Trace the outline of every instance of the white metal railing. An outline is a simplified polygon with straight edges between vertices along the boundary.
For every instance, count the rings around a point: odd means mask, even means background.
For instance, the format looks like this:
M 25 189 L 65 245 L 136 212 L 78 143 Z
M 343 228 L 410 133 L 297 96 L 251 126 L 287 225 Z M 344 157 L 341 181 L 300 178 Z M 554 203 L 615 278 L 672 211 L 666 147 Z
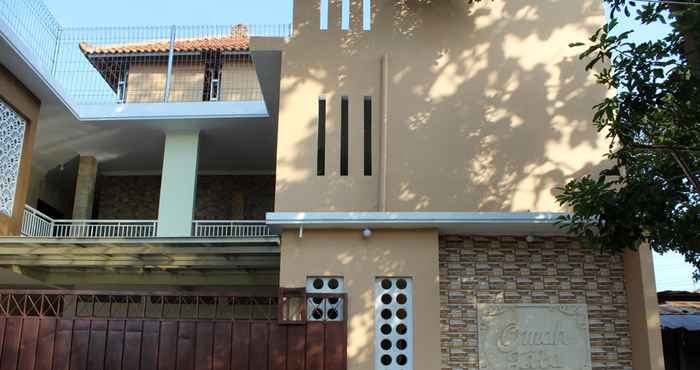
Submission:
M 28 237 L 65 238 L 157 238 L 158 221 L 154 220 L 86 220 L 54 219 L 25 204 L 21 234 Z M 208 221 L 199 220 L 193 221 L 191 233 L 192 237 L 209 238 L 250 238 L 274 236 L 269 227 L 264 221 L 244 221 L 238 220 L 216 221 Z
M 265 237 L 273 235 L 268 225 L 263 221 L 241 221 L 237 220 L 225 221 L 206 221 L 198 220 L 193 222 L 193 230 L 192 232 L 194 237 L 231 237 L 235 238 L 258 237 Z
M 37 237 L 68 238 L 151 238 L 157 236 L 157 229 L 158 221 L 152 220 L 76 220 L 54 219 L 25 204 L 25 208 L 21 230 L 22 236 Z
M 157 221 L 117 220 L 57 220 L 54 222 L 53 237 L 62 238 L 151 238 L 156 236 L 157 230 Z
M 50 217 L 27 205 L 25 207 L 21 229 L 21 236 L 50 237 L 53 235 L 53 230 L 54 220 Z

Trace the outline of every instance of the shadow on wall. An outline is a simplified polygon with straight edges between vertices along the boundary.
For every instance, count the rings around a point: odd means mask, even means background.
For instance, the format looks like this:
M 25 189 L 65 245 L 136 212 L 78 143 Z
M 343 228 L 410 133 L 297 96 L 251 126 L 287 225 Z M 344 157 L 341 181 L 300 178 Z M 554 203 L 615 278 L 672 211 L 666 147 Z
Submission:
M 583 40 L 605 20 L 598 0 L 492 1 L 471 5 L 465 0 L 373 0 L 373 31 L 362 32 L 362 0 L 351 0 L 350 32 L 339 30 L 340 2 L 331 0 L 331 18 L 328 31 L 319 31 L 317 1 L 295 1 L 295 35 L 284 49 L 277 164 L 276 211 L 372 211 L 378 208 L 379 135 L 382 56 L 388 55 L 387 210 L 398 211 L 556 211 L 555 188 L 564 184 L 571 178 L 594 172 L 608 146 L 590 123 L 593 108 L 605 95 L 577 58 L 578 50 L 567 47 L 570 42 Z M 373 177 L 362 176 L 362 99 L 365 95 L 373 98 Z M 339 177 L 340 139 L 340 96 L 350 97 L 350 176 Z M 326 177 L 316 177 L 317 96 L 327 98 L 326 155 Z
M 407 231 L 403 230 L 376 230 L 371 238 L 365 239 L 358 230 L 308 230 L 300 239 L 295 231 L 285 231 L 282 236 L 282 251 L 280 271 L 280 287 L 304 287 L 307 276 L 342 276 L 348 297 L 348 369 L 360 370 L 373 369 L 375 330 L 374 310 L 375 306 L 374 288 L 375 278 L 384 277 L 411 277 L 413 281 L 413 302 L 412 311 L 415 315 L 412 330 L 416 355 L 413 367 L 417 369 L 439 369 L 440 359 L 440 295 L 438 261 L 438 233 L 434 230 Z

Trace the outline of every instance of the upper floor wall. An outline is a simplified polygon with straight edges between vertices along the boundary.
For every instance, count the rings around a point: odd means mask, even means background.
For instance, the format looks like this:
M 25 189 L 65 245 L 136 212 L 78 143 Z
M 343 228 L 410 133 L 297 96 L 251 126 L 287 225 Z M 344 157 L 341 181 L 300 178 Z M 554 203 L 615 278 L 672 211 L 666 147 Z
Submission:
M 221 124 L 223 120 L 235 119 L 268 118 L 277 112 L 278 66 L 258 68 L 279 61 L 278 55 L 261 55 L 248 49 L 249 37 L 283 38 L 288 36 L 291 28 L 290 24 L 245 26 L 237 25 L 91 27 L 62 27 L 42 1 L 20 0 L 0 3 L 0 61 L 42 101 L 46 107 L 55 111 L 62 121 L 76 121 L 82 123 L 120 123 L 129 121 L 148 126 L 163 126 L 160 121 L 168 120 L 167 128 L 172 128 L 176 120 L 182 128 L 190 128 L 189 121 L 196 120 L 198 126 L 207 127 Z M 130 59 L 152 64 L 158 59 L 159 67 L 155 73 L 139 71 L 135 63 L 134 73 L 142 77 L 144 92 L 132 97 L 131 103 L 150 103 L 146 104 L 120 104 L 127 102 L 126 89 L 119 89 L 117 83 L 129 84 L 128 77 L 115 81 L 115 77 L 123 76 L 123 65 L 114 61 Z M 100 53 L 100 60 L 108 60 L 105 66 L 96 65 L 85 55 L 82 43 L 104 50 L 120 49 L 113 53 Z M 212 99 L 211 89 L 219 76 L 219 95 Z M 210 64 L 209 55 L 222 62 L 218 64 Z M 238 35 L 232 33 L 239 30 L 244 32 Z M 131 87 L 139 87 L 137 82 Z
M 577 58 L 578 50 L 569 48 L 568 43 L 583 40 L 605 21 L 600 0 L 531 2 L 522 0 L 485 2 L 471 5 L 465 0 L 371 0 L 371 31 L 363 30 L 363 0 L 351 0 L 343 23 L 342 0 L 329 0 L 328 30 L 320 29 L 321 0 L 296 0 L 294 6 L 294 37 L 284 46 L 283 57 L 277 157 L 276 211 L 558 211 L 554 190 L 570 178 L 594 171 L 608 145 L 590 123 L 592 108 L 605 94 Z
M 250 49 L 250 34 L 247 26 L 235 25 L 225 32 L 223 27 L 171 27 L 168 35 L 164 26 L 160 33 L 140 35 L 138 31 L 130 29 L 124 32 L 131 37 L 124 37 L 130 42 L 124 42 L 117 36 L 119 32 L 108 33 L 109 43 L 95 44 L 84 40 L 96 40 L 96 30 L 68 31 L 62 44 L 58 68 L 64 69 L 66 65 L 77 65 L 86 69 L 71 85 L 83 101 L 98 103 L 110 102 L 119 103 L 188 102 L 217 101 L 261 101 L 263 97 L 254 61 Z M 79 43 L 80 54 L 75 47 L 76 39 L 81 39 Z M 154 37 L 166 37 L 165 39 L 153 41 Z

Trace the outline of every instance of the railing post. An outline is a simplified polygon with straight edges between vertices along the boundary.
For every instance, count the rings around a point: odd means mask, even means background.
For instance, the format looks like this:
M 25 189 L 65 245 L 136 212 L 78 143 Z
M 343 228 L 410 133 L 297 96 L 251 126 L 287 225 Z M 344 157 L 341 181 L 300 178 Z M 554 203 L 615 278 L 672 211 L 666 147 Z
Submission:
M 62 37 L 63 31 L 61 27 L 56 35 L 56 39 L 54 47 L 54 53 L 52 61 L 51 70 L 50 72 L 52 76 L 56 76 L 56 71 L 59 53 L 60 51 L 60 42 Z
M 170 93 L 172 81 L 172 74 L 174 54 L 175 42 L 176 26 L 172 25 L 171 29 L 169 46 L 168 61 L 165 90 L 164 95 L 164 102 L 168 102 L 170 99 Z

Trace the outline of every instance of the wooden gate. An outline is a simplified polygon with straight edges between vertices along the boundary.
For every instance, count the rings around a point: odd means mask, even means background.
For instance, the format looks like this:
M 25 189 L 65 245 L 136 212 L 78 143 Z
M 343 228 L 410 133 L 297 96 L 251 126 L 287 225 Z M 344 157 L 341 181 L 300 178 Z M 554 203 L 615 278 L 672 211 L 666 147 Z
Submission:
M 261 311 L 276 312 L 277 297 L 252 297 L 199 295 L 146 295 L 123 293 L 96 293 L 16 292 L 0 291 L 0 370 L 200 370 L 346 370 L 346 321 L 305 322 L 301 324 L 282 324 L 275 317 L 259 318 Z M 110 317 L 99 317 L 100 309 L 110 313 Z M 149 318 L 156 310 L 161 317 Z M 135 304 L 140 310 L 130 310 Z M 249 316 L 241 318 L 242 312 Z

